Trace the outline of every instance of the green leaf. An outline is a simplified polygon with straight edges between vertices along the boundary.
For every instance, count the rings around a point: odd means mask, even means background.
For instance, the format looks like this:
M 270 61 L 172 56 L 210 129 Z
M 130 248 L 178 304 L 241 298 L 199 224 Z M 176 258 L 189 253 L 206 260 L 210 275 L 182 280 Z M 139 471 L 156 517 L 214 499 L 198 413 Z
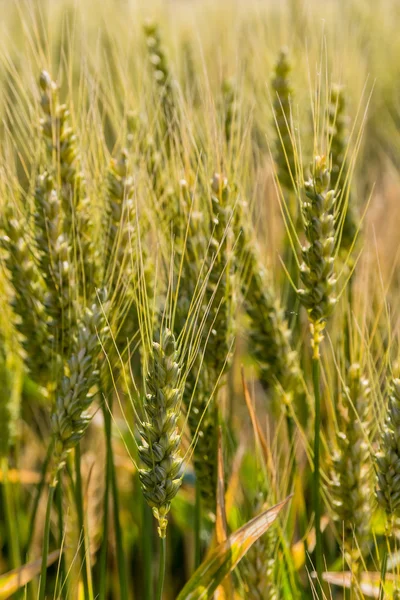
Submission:
M 268 530 L 290 498 L 290 496 L 285 500 L 250 520 L 248 523 L 229 536 L 229 538 L 214 549 L 196 571 L 180 593 L 177 600 L 208 600 L 212 598 L 214 592 L 227 575 L 231 572 L 245 555 L 254 542 Z
M 4 600 L 11 597 L 19 589 L 20 589 L 32 580 L 36 575 L 40 574 L 41 568 L 41 558 L 26 564 L 3 575 L 0 575 L 0 600 Z M 57 560 L 60 554 L 60 550 L 57 550 L 48 555 L 47 566 L 49 566 Z

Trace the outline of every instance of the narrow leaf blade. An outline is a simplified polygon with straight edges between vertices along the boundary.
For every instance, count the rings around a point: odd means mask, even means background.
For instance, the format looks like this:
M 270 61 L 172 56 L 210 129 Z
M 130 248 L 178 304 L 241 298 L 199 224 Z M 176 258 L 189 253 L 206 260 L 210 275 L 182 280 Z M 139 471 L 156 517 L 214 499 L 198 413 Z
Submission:
M 11 597 L 19 589 L 20 589 L 32 580 L 35 576 L 39 574 L 41 570 L 41 558 L 40 558 L 0 576 L 0 600 L 4 600 Z M 60 550 L 57 550 L 48 555 L 47 566 L 49 566 L 57 560 L 60 554 Z
M 213 594 L 219 585 L 223 580 L 236 566 L 256 540 L 266 532 L 276 519 L 281 511 L 290 499 L 290 496 L 285 500 L 266 511 L 255 517 L 242 527 L 228 537 L 229 538 L 214 549 L 207 558 L 196 571 L 180 593 L 177 600 L 210 600 Z

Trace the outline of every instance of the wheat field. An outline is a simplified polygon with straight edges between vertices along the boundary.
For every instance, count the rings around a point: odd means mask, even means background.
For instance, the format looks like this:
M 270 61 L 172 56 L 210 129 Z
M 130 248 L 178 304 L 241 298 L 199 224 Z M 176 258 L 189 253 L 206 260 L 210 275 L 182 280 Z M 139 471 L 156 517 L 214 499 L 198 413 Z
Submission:
M 400 598 L 400 235 L 400 4 L 395 0 L 288 0 L 284 1 L 138 0 L 0 0 L 0 598 L 80 600 L 347 600 Z

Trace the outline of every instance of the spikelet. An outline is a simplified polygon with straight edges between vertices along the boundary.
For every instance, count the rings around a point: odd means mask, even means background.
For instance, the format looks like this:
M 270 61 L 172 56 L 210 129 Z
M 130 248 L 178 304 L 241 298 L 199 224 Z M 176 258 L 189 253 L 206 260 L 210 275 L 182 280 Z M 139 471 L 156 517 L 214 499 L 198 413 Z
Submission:
M 276 534 L 273 529 L 270 529 L 255 542 L 246 555 L 243 560 L 243 564 L 241 568 L 241 573 L 244 580 L 244 584 L 247 600 L 278 600 L 278 590 L 274 581 Z
M 248 229 L 245 225 L 243 204 L 239 204 L 235 221 L 235 227 L 237 234 L 236 257 L 240 270 L 241 286 L 245 309 L 250 320 L 249 343 L 249 351 L 258 364 L 260 382 L 266 390 L 279 386 L 287 398 L 292 397 L 301 392 L 301 374 L 298 359 L 297 352 L 291 348 L 291 332 L 284 317 L 284 312 L 272 288 L 266 271 L 259 257 L 255 243 L 248 234 Z
M 328 128 L 330 139 L 331 173 L 331 187 L 336 190 L 339 187 L 343 188 L 348 170 L 345 159 L 348 142 L 347 129 L 349 119 L 345 113 L 346 109 L 345 97 L 343 87 L 338 85 L 333 85 L 331 90 L 330 99 L 328 106 Z M 357 230 L 357 217 L 355 208 L 350 195 L 348 201 L 348 206 L 344 220 L 341 241 L 341 248 L 348 251 L 353 243 Z
M 187 382 L 187 403 L 192 398 L 188 421 L 192 437 L 195 441 L 195 448 L 193 456 L 194 467 L 203 504 L 207 513 L 214 513 L 217 481 L 217 444 L 218 438 L 216 434 L 218 430 L 218 411 L 215 399 L 210 400 L 213 387 L 209 379 L 208 370 L 204 365 L 195 365 L 193 372 L 189 374 Z M 199 368 L 201 369 L 193 397 L 192 393 Z
M 2 225 L 2 231 L 0 237 L 0 246 L 5 251 L 4 259 L 12 289 L 12 296 L 11 303 L 16 319 L 16 328 L 22 335 L 22 345 L 26 352 L 25 359 L 26 364 L 31 372 L 32 377 L 39 381 L 45 380 L 51 369 L 51 346 L 49 341 L 47 313 L 44 303 L 45 295 L 44 283 L 33 258 L 28 237 L 26 233 L 27 227 L 19 216 L 14 215 L 10 209 L 6 209 Z
M 157 148 L 155 138 L 150 134 L 145 134 L 141 143 L 141 152 L 144 158 L 151 185 L 156 197 L 159 201 L 164 198 L 167 188 L 167 184 L 164 169 L 164 162 L 162 153 Z
M 167 57 L 162 44 L 159 28 L 157 24 L 153 22 L 147 22 L 144 27 L 149 58 L 153 73 L 154 80 L 157 86 L 164 121 L 163 125 L 165 130 L 170 130 L 177 122 L 176 104 L 175 99 L 174 80 Z
M 106 219 L 105 232 L 106 236 L 105 259 L 104 269 L 105 273 L 104 279 L 111 294 L 117 288 L 124 290 L 132 276 L 133 260 L 135 225 L 135 206 L 133 196 L 133 179 L 129 174 L 128 151 L 123 149 L 117 158 L 112 158 L 108 169 L 107 178 Z
M 219 412 L 217 402 L 218 389 L 214 389 L 219 379 L 219 388 L 224 381 L 224 376 L 230 364 L 234 334 L 234 321 L 235 291 L 233 282 L 232 231 L 232 211 L 229 185 L 227 179 L 219 174 L 215 174 L 211 183 L 212 193 L 211 197 L 214 228 L 210 242 L 211 254 L 212 254 L 205 298 L 205 305 L 209 308 L 205 323 L 204 336 L 210 333 L 200 371 L 189 417 L 189 424 L 193 437 L 197 431 L 197 437 L 194 455 L 194 464 L 204 505 L 208 511 L 213 512 L 215 508 L 215 502 L 217 479 L 217 462 L 216 458 L 217 448 Z M 198 375 L 195 368 L 188 382 Z M 213 391 L 215 396 L 210 400 Z
M 69 331 L 75 322 L 74 296 L 75 290 L 74 270 L 70 263 L 71 254 L 63 230 L 61 202 L 52 178 L 46 171 L 37 178 L 35 193 L 35 210 L 34 217 L 35 227 L 34 231 L 39 267 L 46 285 L 45 305 L 49 320 L 50 336 L 54 339 L 53 348 L 63 350 L 67 349 L 70 341 Z
M 202 296 L 200 289 L 204 281 L 203 262 L 207 255 L 207 233 L 201 213 L 191 210 L 194 199 L 185 180 L 180 180 L 181 193 L 179 202 L 175 208 L 175 216 L 173 220 L 177 271 L 181 270 L 179 290 L 177 290 L 175 322 L 175 329 L 181 331 L 185 328 L 189 332 L 192 327 L 203 319 L 208 300 Z M 196 475 L 203 500 L 207 510 L 212 512 L 215 500 L 217 436 L 215 436 L 218 418 L 215 402 L 208 403 L 213 387 L 209 380 L 206 363 L 201 364 L 200 352 L 189 371 L 185 380 L 184 400 L 188 415 L 188 423 L 192 438 L 196 443 L 193 458 Z M 186 222 L 190 214 L 190 223 Z
M 141 424 L 139 433 L 142 439 L 142 444 L 139 448 L 139 456 L 144 466 L 139 471 L 139 476 L 144 496 L 158 522 L 158 532 L 160 537 L 165 537 L 168 521 L 167 516 L 169 512 L 171 503 L 181 485 L 181 478 L 182 460 L 179 453 L 180 435 L 177 429 L 177 423 L 182 396 L 181 381 L 181 370 L 175 336 L 167 329 L 162 332 L 160 342 L 153 342 L 146 383 L 147 392 L 144 403 L 144 419 Z
M 1 387 L 0 404 L 0 421 L 1 425 L 0 444 L 0 459 L 7 456 L 10 438 L 11 416 L 11 397 L 12 393 L 11 376 L 10 372 L 7 366 L 7 358 L 5 342 L 3 335 L 0 334 L 0 383 Z
M 277 536 L 275 528 L 270 528 L 267 532 L 256 541 L 242 560 L 239 567 L 243 580 L 246 597 L 250 600 L 279 600 L 278 591 L 275 580 L 276 576 L 275 569 L 277 541 Z M 267 495 L 265 478 L 260 483 L 264 491 L 258 491 L 250 504 L 252 510 L 252 514 L 259 514 L 263 509 Z
M 224 119 L 224 127 L 225 139 L 228 147 L 231 145 L 235 135 L 237 136 L 237 120 L 238 114 L 237 97 L 237 90 L 234 81 L 229 79 L 225 79 L 222 87 Z
M 42 71 L 39 82 L 41 90 L 41 104 L 44 115 L 41 121 L 42 134 L 46 143 L 47 151 L 51 169 L 54 171 L 54 179 L 59 183 L 63 214 L 63 230 L 71 255 L 76 245 L 78 255 L 77 264 L 83 271 L 84 286 L 87 296 L 94 295 L 93 282 L 96 278 L 95 269 L 95 250 L 90 211 L 90 200 L 87 196 L 85 180 L 81 168 L 81 163 L 76 136 L 70 122 L 70 113 L 66 105 L 59 102 L 59 91 L 57 85 L 46 71 Z
M 91 307 L 87 307 L 79 323 L 73 350 L 67 364 L 64 376 L 57 391 L 56 404 L 52 417 L 52 427 L 54 442 L 52 480 L 54 485 L 59 471 L 63 466 L 68 453 L 79 443 L 87 428 L 91 418 L 87 411 L 93 401 L 95 394 L 94 387 L 97 383 L 99 375 L 98 363 L 101 348 L 100 339 L 107 335 L 107 328 L 104 323 L 104 312 L 107 312 L 107 304 L 103 304 L 103 308 L 94 303 Z
M 207 232 L 204 225 L 203 214 L 199 211 L 194 210 L 194 199 L 186 179 L 181 179 L 179 183 L 180 191 L 180 196 L 174 207 L 171 207 L 171 225 L 174 238 L 174 246 L 176 269 L 178 274 L 181 270 L 178 294 L 176 301 L 176 310 L 175 325 L 177 330 L 182 331 L 188 321 L 197 318 L 200 311 L 194 308 L 202 281 L 204 281 L 203 265 L 207 252 Z
M 212 253 L 214 251 L 213 262 L 208 281 L 208 297 L 211 301 L 210 311 L 208 317 L 208 323 L 212 328 L 207 350 L 207 367 L 213 370 L 217 376 L 227 369 L 231 358 L 232 342 L 234 335 L 233 322 L 234 324 L 235 292 L 233 281 L 232 232 L 232 208 L 228 180 L 220 174 L 215 173 L 211 183 L 212 193 L 211 198 L 214 223 L 214 230 L 210 245 Z
M 193 38 L 190 31 L 182 37 L 181 52 L 184 81 L 186 82 L 185 89 L 188 96 L 193 106 L 197 106 L 200 104 L 201 92 L 199 77 L 199 69 L 194 51 Z
M 343 394 L 341 409 L 341 426 L 337 436 L 337 448 L 333 455 L 333 467 L 331 488 L 335 518 L 339 523 L 339 535 L 343 537 L 346 556 L 352 561 L 357 559 L 359 552 L 363 555 L 367 548 L 369 525 L 369 518 L 371 513 L 370 500 L 372 491 L 371 484 L 371 470 L 369 450 L 366 440 L 369 425 L 368 416 L 370 408 L 369 402 L 370 390 L 369 382 L 362 374 L 360 365 L 354 364 L 349 368 L 348 379 L 348 386 Z
M 331 142 L 330 147 L 330 153 L 332 162 L 331 173 L 331 184 L 333 188 L 336 188 L 339 178 L 345 176 L 344 169 L 344 165 L 346 150 L 348 142 L 347 135 L 347 130 L 348 118 L 345 113 L 345 100 L 343 88 L 338 85 L 333 85 L 331 89 L 330 98 L 327 110 L 328 112 L 328 131 Z
M 292 179 L 295 179 L 296 167 L 293 145 L 290 134 L 292 118 L 291 115 L 291 101 L 293 92 L 290 83 L 289 79 L 291 68 L 287 49 L 282 49 L 275 67 L 274 77 L 272 81 L 273 95 L 273 104 L 275 119 L 275 127 L 277 131 L 277 138 L 275 146 L 275 161 L 277 165 L 278 178 L 282 186 L 291 191 L 293 187 Z
M 382 432 L 380 450 L 376 457 L 377 475 L 377 489 L 376 493 L 378 502 L 390 517 L 400 517 L 400 452 L 399 448 L 400 430 L 400 379 L 394 378 L 390 386 L 387 412 L 386 417 Z
M 307 310 L 312 329 L 314 350 L 317 351 L 318 345 L 322 338 L 326 321 L 332 312 L 336 302 L 335 292 L 336 282 L 334 271 L 334 258 L 335 232 L 333 211 L 336 199 L 334 190 L 328 190 L 331 175 L 326 167 L 326 157 L 315 156 L 310 179 L 305 182 L 305 197 L 302 198 L 301 203 L 307 245 L 302 248 L 302 257 L 303 261 L 300 268 L 300 277 L 304 287 L 298 290 L 298 297 Z
M 136 209 L 134 195 L 133 177 L 129 173 L 128 151 L 124 148 L 116 158 L 112 158 L 109 165 L 107 176 L 106 215 L 104 226 L 105 248 L 104 272 L 103 279 L 105 287 L 109 290 L 110 300 L 115 307 L 113 324 L 116 328 L 116 344 L 121 350 L 125 349 L 127 341 L 131 339 L 139 329 L 136 303 L 134 301 L 134 291 L 137 280 L 136 273 Z M 141 259 L 144 263 L 146 268 L 148 264 L 146 248 L 141 247 Z M 150 297 L 150 285 L 146 277 L 146 286 Z

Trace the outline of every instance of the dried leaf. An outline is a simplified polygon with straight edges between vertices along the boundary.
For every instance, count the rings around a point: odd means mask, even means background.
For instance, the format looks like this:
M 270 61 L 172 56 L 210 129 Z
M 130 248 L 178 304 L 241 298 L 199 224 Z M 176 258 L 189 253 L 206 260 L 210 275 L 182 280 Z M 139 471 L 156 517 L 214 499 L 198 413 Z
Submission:
M 217 544 L 221 544 L 227 540 L 228 536 L 225 502 L 225 480 L 223 454 L 222 439 L 222 431 L 219 427 L 218 434 L 217 472 L 217 485 L 216 508 L 216 526 L 215 531 Z M 228 576 L 223 581 L 216 591 L 214 596 L 214 600 L 230 600 L 233 596 L 233 585 L 230 577 Z
M 360 578 L 360 588 L 364 596 L 375 598 L 380 598 L 380 586 L 381 574 L 378 572 L 362 572 Z M 322 576 L 324 581 L 325 581 L 331 585 L 339 586 L 350 590 L 352 586 L 352 575 L 350 571 L 344 571 L 342 572 L 324 572 Z M 386 576 L 386 582 L 395 581 L 400 582 L 400 578 L 388 573 Z M 315 579 L 317 573 L 313 572 L 312 575 Z
M 5 574 L 0 576 L 0 600 L 4 600 L 11 597 L 19 589 L 20 589 L 32 580 L 36 575 L 40 574 L 41 568 L 41 558 L 26 564 Z M 60 550 L 57 550 L 48 555 L 47 566 L 49 566 L 57 560 L 60 554 Z
M 217 471 L 217 484 L 216 507 L 216 540 L 219 545 L 227 539 L 227 525 L 225 505 L 225 481 L 224 470 L 221 427 L 219 428 L 218 435 Z
M 241 372 L 244 397 L 254 431 L 255 438 L 259 441 L 262 451 L 265 463 L 271 474 L 273 481 L 276 481 L 276 473 L 271 454 L 270 449 L 266 440 L 255 411 L 244 375 L 244 370 L 242 366 Z

